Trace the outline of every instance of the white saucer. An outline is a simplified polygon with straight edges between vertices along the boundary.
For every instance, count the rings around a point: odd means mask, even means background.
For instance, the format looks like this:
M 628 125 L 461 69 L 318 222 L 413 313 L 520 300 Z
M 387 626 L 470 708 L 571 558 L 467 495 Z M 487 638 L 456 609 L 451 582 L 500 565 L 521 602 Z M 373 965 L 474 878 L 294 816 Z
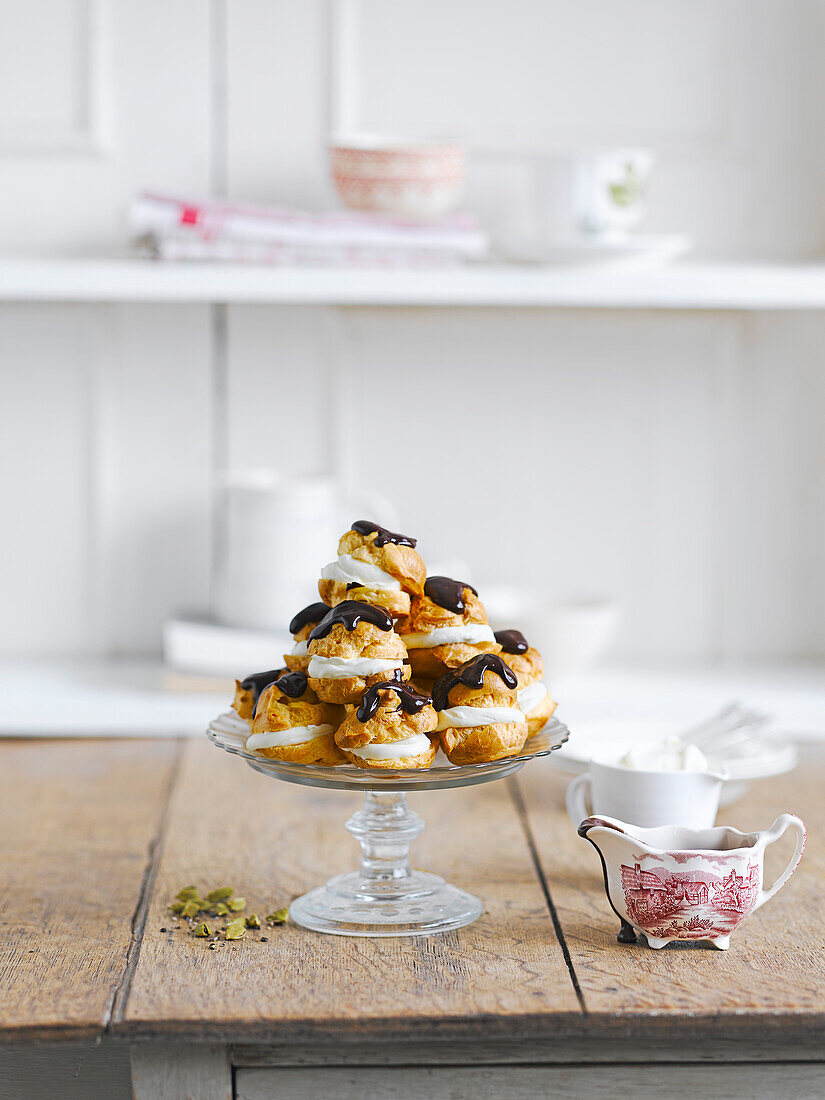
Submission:
M 515 262 L 544 265 L 588 267 L 615 270 L 639 270 L 653 268 L 672 262 L 687 252 L 692 246 L 692 239 L 684 234 L 634 235 L 614 240 L 577 240 L 556 243 L 544 242 L 531 238 L 512 240 L 501 245 L 500 250 L 506 259 Z

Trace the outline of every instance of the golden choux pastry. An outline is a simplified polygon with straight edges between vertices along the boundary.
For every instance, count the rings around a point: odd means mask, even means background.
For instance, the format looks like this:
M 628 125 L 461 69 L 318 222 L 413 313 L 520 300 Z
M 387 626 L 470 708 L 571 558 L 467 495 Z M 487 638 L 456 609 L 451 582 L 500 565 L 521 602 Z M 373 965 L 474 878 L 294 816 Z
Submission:
M 400 637 L 394 631 L 391 617 L 383 609 L 358 601 L 348 600 L 335 605 L 310 633 L 308 643 L 309 664 L 308 668 L 309 686 L 325 702 L 342 704 L 359 702 L 365 690 L 374 683 L 383 680 L 407 680 L 410 674 L 409 666 L 405 665 L 407 651 Z
M 438 716 L 438 729 L 442 749 L 452 763 L 459 765 L 482 763 L 499 759 L 518 753 L 526 741 L 528 730 L 526 717 L 517 704 L 517 677 L 498 654 L 483 653 L 441 677 L 434 685 L 433 700 Z
M 457 667 L 481 652 L 499 652 L 500 648 L 488 623 L 486 611 L 475 589 L 466 583 L 441 576 L 432 576 L 427 578 L 422 595 L 412 598 L 409 614 L 397 621 L 396 629 L 407 647 L 414 678 L 435 680 L 451 668 Z
M 323 568 L 318 586 L 320 596 L 328 605 L 333 606 L 345 600 L 355 600 L 369 603 L 382 608 L 395 617 L 406 614 L 410 607 L 410 595 L 421 594 L 426 576 L 426 566 L 416 550 L 416 539 L 390 531 L 367 520 L 358 520 L 339 540 L 337 560 Z
M 395 681 L 380 681 L 367 688 L 359 706 L 350 708 L 336 735 L 336 743 L 352 764 L 364 768 L 399 769 L 429 769 L 437 752 L 438 739 L 435 733 L 437 718 L 430 696 L 416 691 L 406 684 Z
M 290 621 L 289 630 L 293 637 L 295 644 L 289 653 L 284 654 L 284 663 L 290 670 L 306 672 L 309 664 L 309 657 L 307 651 L 307 644 L 310 632 L 324 617 L 329 609 L 325 603 L 315 602 L 302 609 Z
M 547 686 L 542 680 L 543 670 L 543 660 L 538 650 L 530 646 L 522 633 L 514 629 L 496 631 L 495 636 L 496 640 L 501 646 L 504 659 L 516 675 L 518 680 L 518 691 L 517 696 L 519 708 L 526 714 L 528 725 L 528 737 L 532 737 L 543 729 L 558 705 L 551 699 Z
M 235 680 L 235 694 L 232 707 L 240 719 L 248 721 L 252 720 L 257 702 L 261 694 L 266 687 L 287 670 L 283 668 L 256 673 L 247 677 L 242 681 Z
M 282 670 L 282 675 L 267 686 L 260 695 L 252 722 L 251 732 L 246 741 L 246 749 L 267 757 L 292 763 L 329 766 L 343 763 L 345 758 L 335 743 L 334 736 L 344 717 L 343 707 L 320 702 L 314 692 L 308 687 L 305 673 Z

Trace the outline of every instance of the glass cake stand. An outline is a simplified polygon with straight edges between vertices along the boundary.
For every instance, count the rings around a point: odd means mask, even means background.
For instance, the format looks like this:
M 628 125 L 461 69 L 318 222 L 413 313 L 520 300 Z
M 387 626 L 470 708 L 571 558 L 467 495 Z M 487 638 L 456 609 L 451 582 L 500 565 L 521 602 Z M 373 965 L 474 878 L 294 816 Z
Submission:
M 424 821 L 406 806 L 407 792 L 447 789 L 490 782 L 517 773 L 528 761 L 547 755 L 567 742 L 569 731 L 556 717 L 551 718 L 541 732 L 528 740 L 521 753 L 495 762 L 461 766 L 451 765 L 440 752 L 431 768 L 423 770 L 362 769 L 349 764 L 333 767 L 292 764 L 272 759 L 244 749 L 249 726 L 230 711 L 209 723 L 207 737 L 220 748 L 243 759 L 258 773 L 287 782 L 330 789 L 364 792 L 364 805 L 345 825 L 362 847 L 362 863 L 359 871 L 340 874 L 292 902 L 289 914 L 295 923 L 316 931 L 340 935 L 377 937 L 425 935 L 455 929 L 473 922 L 482 913 L 482 901 L 433 874 L 410 868 L 410 843 L 425 829 Z

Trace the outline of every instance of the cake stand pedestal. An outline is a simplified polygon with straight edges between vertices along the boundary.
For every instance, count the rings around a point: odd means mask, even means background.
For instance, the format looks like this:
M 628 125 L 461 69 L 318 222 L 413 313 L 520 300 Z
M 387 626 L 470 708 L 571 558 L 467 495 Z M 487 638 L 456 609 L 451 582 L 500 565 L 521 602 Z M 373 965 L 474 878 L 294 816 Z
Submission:
M 227 713 L 211 723 L 206 735 L 219 747 L 243 758 L 255 771 L 283 781 L 318 787 L 363 792 L 365 803 L 346 823 L 346 827 L 362 846 L 362 862 L 359 870 L 340 874 L 291 902 L 290 915 L 295 923 L 318 932 L 340 935 L 377 937 L 426 935 L 451 930 L 470 924 L 482 914 L 482 900 L 448 883 L 435 874 L 410 868 L 410 846 L 425 828 L 424 820 L 407 806 L 407 791 L 443 789 L 484 783 L 513 774 L 530 761 L 564 745 L 569 735 L 566 726 L 552 717 L 543 731 L 529 740 L 520 754 L 502 760 L 467 766 L 454 766 L 440 759 L 428 770 L 393 771 L 382 769 L 363 769 L 348 765 L 329 767 L 289 764 L 246 751 L 244 746 L 249 726 Z
M 293 901 L 289 912 L 294 922 L 316 931 L 342 935 L 379 936 L 419 935 L 456 929 L 474 921 L 482 913 L 482 903 L 478 898 L 447 883 L 439 875 L 410 869 L 410 845 L 426 827 L 422 818 L 408 808 L 405 793 L 380 793 L 367 791 L 363 807 L 348 820 L 345 827 L 360 843 L 363 855 L 360 870 L 335 876 L 328 882 Z

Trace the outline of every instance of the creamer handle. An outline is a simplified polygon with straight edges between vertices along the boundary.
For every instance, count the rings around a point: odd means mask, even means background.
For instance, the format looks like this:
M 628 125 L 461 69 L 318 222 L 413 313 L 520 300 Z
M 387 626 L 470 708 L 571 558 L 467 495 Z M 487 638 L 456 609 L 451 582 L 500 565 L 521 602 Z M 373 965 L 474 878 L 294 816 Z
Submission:
M 592 812 L 587 809 L 587 795 L 592 794 L 591 785 L 591 776 L 587 773 L 582 773 L 571 780 L 566 791 L 566 808 L 571 821 L 575 828 Z
M 806 828 L 801 819 L 792 814 L 784 814 L 777 818 L 765 835 L 765 849 L 781 837 L 790 828 L 797 830 L 797 836 L 795 850 L 788 864 L 782 873 L 769 888 L 760 890 L 755 906 L 754 911 L 760 907 L 775 894 L 789 879 L 798 865 L 804 851 L 806 840 Z

